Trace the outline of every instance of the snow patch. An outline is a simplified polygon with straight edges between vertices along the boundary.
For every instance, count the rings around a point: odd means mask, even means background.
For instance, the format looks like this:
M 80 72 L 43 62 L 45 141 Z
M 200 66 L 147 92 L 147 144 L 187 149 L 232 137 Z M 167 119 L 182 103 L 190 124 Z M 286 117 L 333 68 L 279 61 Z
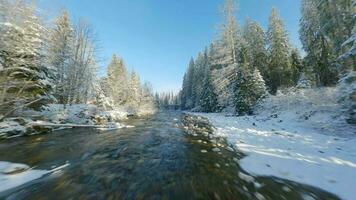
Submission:
M 304 89 L 281 92 L 276 96 L 270 96 L 263 101 L 256 110 L 257 115 L 253 116 L 231 117 L 225 117 L 223 113 L 207 114 L 203 113 L 197 114 L 207 118 L 216 127 L 215 136 L 226 137 L 229 143 L 234 145 L 236 149 L 248 155 L 238 162 L 245 171 L 252 175 L 269 175 L 291 180 L 321 188 L 337 195 L 344 199 L 353 199 L 355 195 L 354 187 L 356 181 L 356 142 L 354 126 L 346 123 L 343 116 L 342 107 L 338 102 L 337 88 L 322 88 L 320 89 Z M 243 180 L 253 181 L 249 175 L 239 174 Z
M 49 170 L 38 170 L 32 169 L 27 165 L 23 164 L 6 162 L 4 161 L 0 161 L 0 192 L 3 192 L 10 189 L 15 188 L 24 184 L 40 178 L 44 176 L 45 175 L 52 173 L 56 173 L 66 167 L 69 166 L 69 162 L 63 165 L 53 169 Z

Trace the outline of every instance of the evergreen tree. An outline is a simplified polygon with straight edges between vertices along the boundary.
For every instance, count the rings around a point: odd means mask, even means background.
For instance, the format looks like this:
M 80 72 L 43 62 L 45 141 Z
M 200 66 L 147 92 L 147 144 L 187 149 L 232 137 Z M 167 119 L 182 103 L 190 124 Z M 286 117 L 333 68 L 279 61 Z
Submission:
M 342 45 L 342 47 L 344 50 L 343 54 L 338 57 L 338 61 L 341 62 L 342 62 L 342 66 L 341 73 L 347 72 L 350 71 L 356 71 L 356 30 L 356 26 L 354 26 L 352 33 L 352 34 L 349 39 L 346 40 Z M 356 1 L 354 4 L 355 8 L 356 6 Z M 354 16 L 356 22 L 356 15 L 355 17 Z
M 129 87 L 130 90 L 129 95 L 127 101 L 128 104 L 135 108 L 137 108 L 140 102 L 141 96 L 141 86 L 140 79 L 137 73 L 133 71 L 130 76 Z
M 45 30 L 40 18 L 36 15 L 34 6 L 25 3 L 21 1 L 17 1 L 13 2 L 5 0 L 1 2 L 0 9 L 1 16 L 0 17 L 0 58 L 1 64 L 0 77 L 1 95 L 1 103 L 8 102 L 17 103 L 17 107 L 27 104 L 31 102 L 37 103 L 31 103 L 31 107 L 39 109 L 45 102 L 44 100 L 49 100 L 53 99 L 51 95 L 53 87 L 53 70 L 45 65 L 46 60 L 45 47 L 45 43 L 46 39 Z M 2 104 L 6 105 L 5 110 L 12 109 L 11 104 Z
M 321 34 L 325 35 L 326 38 L 330 41 L 333 48 L 337 55 L 340 55 L 342 49 L 341 48 L 342 44 L 351 36 L 352 30 L 355 24 L 355 19 L 353 19 L 355 13 L 355 9 L 353 4 L 354 0 L 335 0 L 331 1 L 327 0 L 313 0 L 317 2 L 316 3 L 318 14 Z
M 181 106 L 180 106 L 182 110 L 183 110 L 187 109 L 186 104 L 187 106 L 188 92 L 187 94 L 188 90 L 188 86 L 189 88 L 187 77 L 187 73 L 185 73 L 183 79 L 183 81 L 181 93 Z
M 195 64 L 194 59 L 192 58 L 189 64 L 188 70 L 187 73 L 187 81 L 186 102 L 185 108 L 190 109 L 194 107 L 195 100 L 194 91 L 194 82 Z
M 335 54 L 336 54 L 328 37 L 322 32 L 321 27 L 323 26 L 321 22 L 317 0 L 302 0 L 302 8 L 301 6 L 302 17 L 300 21 L 300 39 L 302 43 L 304 50 L 307 54 L 305 58 L 307 65 L 312 67 L 316 78 L 316 84 L 320 86 L 327 86 L 334 85 L 337 80 L 337 72 L 333 66 L 332 61 L 336 58 Z
M 223 67 L 230 64 L 237 63 L 237 57 L 239 37 L 239 34 L 237 21 L 235 16 L 236 8 L 236 4 L 234 0 L 225 0 L 225 3 L 222 8 L 222 14 L 224 18 L 224 22 L 222 25 L 222 31 L 220 36 L 220 40 L 218 42 L 216 47 L 216 51 L 215 60 Z
M 214 90 L 211 73 L 211 65 L 208 59 L 207 50 L 205 50 L 204 56 L 206 61 L 203 74 L 202 91 L 200 103 L 201 109 L 201 111 L 206 112 L 215 112 L 219 110 L 217 95 Z
M 290 46 L 287 35 L 284 25 L 282 21 L 278 15 L 276 10 L 274 7 L 269 18 L 269 24 L 267 36 L 268 40 L 268 53 L 269 58 L 268 65 L 269 63 L 268 69 L 269 73 L 268 86 L 271 92 L 271 93 L 275 94 L 279 86 L 290 86 L 292 83 L 292 74 L 290 62 Z
M 253 114 L 253 108 L 256 104 L 266 93 L 266 89 L 264 81 L 258 69 L 252 69 L 248 62 L 248 52 L 246 46 L 242 45 L 241 48 L 239 61 L 240 67 L 237 74 L 237 79 L 235 87 L 235 105 L 237 115 Z
M 243 32 L 243 38 L 246 43 L 248 51 L 248 56 L 251 68 L 257 68 L 262 74 L 265 80 L 269 79 L 268 78 L 267 59 L 266 38 L 265 34 L 261 26 L 256 22 L 249 19 L 248 19 L 244 27 Z
M 48 56 L 49 64 L 54 68 L 56 73 L 55 80 L 55 90 L 54 95 L 59 101 L 59 103 L 66 103 L 65 99 L 67 95 L 65 89 L 69 82 L 68 77 L 70 77 L 69 73 L 70 71 L 70 60 L 73 56 L 74 31 L 70 22 L 69 15 L 67 11 L 63 11 L 59 17 L 55 21 L 55 26 L 51 33 Z
M 129 88 L 127 73 L 125 65 L 122 59 L 117 57 L 114 53 L 111 62 L 108 67 L 108 79 L 107 77 L 109 94 L 111 96 L 116 105 L 122 105 L 126 103 L 128 98 L 128 86 Z
M 291 52 L 291 61 L 292 79 L 294 86 L 298 81 L 302 72 L 304 71 L 304 67 L 303 62 L 298 50 L 294 48 Z
M 199 107 L 200 105 L 201 99 L 202 97 L 205 75 L 206 68 L 208 68 L 208 53 L 206 48 L 205 51 L 203 53 L 199 53 L 199 54 L 195 62 L 195 66 L 193 90 L 195 99 L 195 107 Z

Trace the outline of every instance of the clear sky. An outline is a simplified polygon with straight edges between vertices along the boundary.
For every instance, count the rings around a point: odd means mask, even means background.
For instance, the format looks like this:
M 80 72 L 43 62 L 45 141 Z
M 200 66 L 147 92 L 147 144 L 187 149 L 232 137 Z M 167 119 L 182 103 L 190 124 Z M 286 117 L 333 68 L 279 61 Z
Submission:
M 39 8 L 50 18 L 59 13 L 60 9 L 68 9 L 73 20 L 84 19 L 91 24 L 97 33 L 101 49 L 100 56 L 103 60 L 100 64 L 99 74 L 103 76 L 112 54 L 115 53 L 123 58 L 128 68 L 133 69 L 139 73 L 142 80 L 150 81 L 156 91 L 178 91 L 181 85 L 182 79 L 190 58 L 194 56 L 213 40 L 217 38 L 219 24 L 222 20 L 218 11 L 224 0 L 38 0 Z M 300 49 L 300 43 L 298 33 L 298 23 L 300 16 L 300 0 L 240 0 L 237 17 L 240 24 L 248 17 L 259 22 L 266 30 L 271 7 L 276 7 L 285 23 L 292 44 Z

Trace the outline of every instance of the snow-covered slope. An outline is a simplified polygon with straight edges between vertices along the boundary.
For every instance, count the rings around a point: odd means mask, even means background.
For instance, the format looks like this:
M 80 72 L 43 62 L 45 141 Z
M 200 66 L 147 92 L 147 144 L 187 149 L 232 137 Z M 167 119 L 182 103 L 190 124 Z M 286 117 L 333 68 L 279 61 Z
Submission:
M 322 89 L 306 89 L 290 91 L 284 93 L 280 92 L 277 96 L 270 96 L 262 102 L 256 110 L 257 115 L 253 116 L 233 117 L 226 117 L 222 114 L 199 114 L 209 119 L 216 128 L 215 135 L 226 137 L 230 143 L 247 155 L 240 161 L 240 165 L 251 174 L 260 175 L 270 175 L 316 186 L 336 194 L 342 198 L 352 200 L 356 195 L 355 189 L 356 181 L 356 134 L 355 127 L 346 123 L 337 98 L 337 88 L 324 88 Z

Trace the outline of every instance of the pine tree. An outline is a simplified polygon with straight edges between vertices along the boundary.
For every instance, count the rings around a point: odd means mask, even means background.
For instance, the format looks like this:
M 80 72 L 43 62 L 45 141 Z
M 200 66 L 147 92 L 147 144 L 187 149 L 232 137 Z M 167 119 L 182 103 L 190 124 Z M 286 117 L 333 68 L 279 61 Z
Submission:
M 131 74 L 130 79 L 130 86 L 129 84 L 130 91 L 128 100 L 128 104 L 135 108 L 137 108 L 140 103 L 141 95 L 141 86 L 140 79 L 138 75 L 134 70 Z
M 256 22 L 249 19 L 247 19 L 246 23 L 243 30 L 243 38 L 246 43 L 248 51 L 248 57 L 250 62 L 250 66 L 253 68 L 257 68 L 262 74 L 265 80 L 269 79 L 268 78 L 267 59 L 266 38 L 265 34 L 261 26 Z
M 188 70 L 187 73 L 187 90 L 186 94 L 187 100 L 186 98 L 186 103 L 185 107 L 188 109 L 190 109 L 194 107 L 195 100 L 194 91 L 194 82 L 195 64 L 194 59 L 192 58 L 189 64 Z
M 117 106 L 126 104 L 127 103 L 128 97 L 128 86 L 129 88 L 127 73 L 125 65 L 122 59 L 117 57 L 114 53 L 111 62 L 108 67 L 108 75 L 107 82 L 109 93 L 114 102 Z
M 253 108 L 260 99 L 264 97 L 266 93 L 266 89 L 264 81 L 258 69 L 257 68 L 253 69 L 249 64 L 248 59 L 248 51 L 245 45 L 242 45 L 241 48 L 239 61 L 240 67 L 237 74 L 237 79 L 235 87 L 235 107 L 237 115 L 253 114 Z
M 226 66 L 227 65 L 232 64 L 237 62 L 237 57 L 239 37 L 239 34 L 237 21 L 235 15 L 236 9 L 236 5 L 234 0 L 225 0 L 225 3 L 222 8 L 222 14 L 224 18 L 224 22 L 222 25 L 222 30 L 219 42 L 218 42 L 216 55 L 218 55 L 217 59 L 220 65 Z
M 307 64 L 313 68 L 314 73 L 316 77 L 316 84 L 319 86 L 327 86 L 334 85 L 337 80 L 337 72 L 334 66 L 333 68 L 332 62 L 336 57 L 335 52 L 330 41 L 322 31 L 321 29 L 322 25 L 319 13 L 318 4 L 317 0 L 303 0 L 301 9 L 302 15 L 300 22 L 300 39 L 302 43 L 304 50 L 307 54 L 305 58 Z
M 268 54 L 269 59 L 268 64 L 269 64 L 268 68 L 269 72 L 268 86 L 271 92 L 271 93 L 275 94 L 279 86 L 290 86 L 292 83 L 292 75 L 290 63 L 290 46 L 287 35 L 284 25 L 282 21 L 278 15 L 276 10 L 274 7 L 269 18 L 269 24 L 267 36 L 268 40 Z
M 48 57 L 49 63 L 54 69 L 56 73 L 55 80 L 55 90 L 54 95 L 59 101 L 59 103 L 63 103 L 68 102 L 64 99 L 68 96 L 67 91 L 65 91 L 66 85 L 70 84 L 69 83 L 68 77 L 70 77 L 69 73 L 70 71 L 70 60 L 73 56 L 74 31 L 70 22 L 69 15 L 67 11 L 63 11 L 60 16 L 56 18 L 55 22 L 55 26 L 51 33 Z
M 195 66 L 193 90 L 195 99 L 195 107 L 199 107 L 202 96 L 204 83 L 204 77 L 201 77 L 205 75 L 205 71 L 208 66 L 208 53 L 206 48 L 205 51 L 203 53 L 199 53 L 199 54 L 195 62 Z
M 211 65 L 209 61 L 208 56 L 208 54 L 206 49 L 204 54 L 205 60 L 205 65 L 203 74 L 202 91 L 200 103 L 201 109 L 201 111 L 206 112 L 215 112 L 219 110 L 217 95 L 214 90 L 211 73 Z
M 300 55 L 298 49 L 296 49 L 294 48 L 291 52 L 291 64 L 292 76 L 292 80 L 294 85 L 297 84 L 298 81 L 302 72 L 304 72 L 304 67 L 301 56 Z
M 52 69 L 45 65 L 45 43 L 46 39 L 45 35 L 46 29 L 43 25 L 40 18 L 35 13 L 35 6 L 27 4 L 21 1 L 11 2 L 3 0 L 0 6 L 0 11 L 1 15 L 0 22 L 0 59 L 2 68 L 0 72 L 0 77 L 2 92 L 1 103 L 5 103 L 7 109 L 11 108 L 6 102 L 18 103 L 16 106 L 21 107 L 20 104 L 24 105 L 30 102 L 37 102 L 31 104 L 31 108 L 39 109 L 45 102 L 41 100 L 53 100 L 51 93 L 53 86 L 52 81 L 53 73 Z
M 343 73 L 351 71 L 356 71 L 356 30 L 356 26 L 354 26 L 352 33 L 352 34 L 342 45 L 342 47 L 344 50 L 343 54 L 338 57 L 338 61 L 341 62 L 342 62 L 342 69 L 340 69 L 341 73 Z M 354 4 L 355 8 L 356 6 L 356 2 Z M 356 20 L 356 15 L 355 17 L 355 22 Z
M 183 110 L 187 109 L 186 104 L 187 106 L 188 92 L 187 94 L 188 90 L 189 85 L 188 87 L 187 73 L 185 73 L 183 79 L 183 81 L 181 93 L 181 104 L 180 108 Z
M 355 14 L 355 9 L 352 4 L 353 4 L 353 0 L 335 0 L 331 1 L 321 0 L 314 0 L 318 11 L 318 15 L 320 24 L 320 30 L 322 34 L 330 40 L 334 50 L 336 54 L 340 55 L 342 49 L 341 48 L 342 43 L 348 39 L 351 35 L 355 22 L 353 18 Z

